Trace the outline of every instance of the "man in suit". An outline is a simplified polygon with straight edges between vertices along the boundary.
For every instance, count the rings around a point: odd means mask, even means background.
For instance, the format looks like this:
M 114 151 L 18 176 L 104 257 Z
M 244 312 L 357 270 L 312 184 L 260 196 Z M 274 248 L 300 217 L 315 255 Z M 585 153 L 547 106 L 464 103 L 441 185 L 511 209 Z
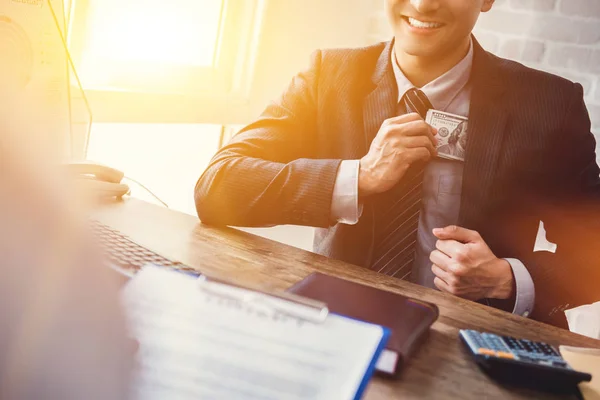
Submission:
M 498 229 L 503 222 L 497 215 L 520 215 L 528 204 L 525 199 L 564 195 L 568 200 L 600 192 L 599 169 L 595 160 L 595 142 L 579 84 L 505 60 L 484 51 L 470 33 L 480 13 L 490 11 L 495 0 L 385 0 L 386 11 L 395 35 L 392 41 L 363 48 L 316 51 L 308 70 L 296 76 L 278 101 L 268 106 L 259 119 L 247 126 L 217 153 L 197 184 L 195 194 L 198 214 L 203 223 L 242 226 L 266 226 L 284 224 L 316 226 L 314 246 L 315 252 L 473 300 L 482 300 L 522 315 L 529 315 L 534 307 L 536 279 L 544 274 L 530 252 L 515 249 L 510 229 Z M 464 116 L 469 119 L 464 163 L 437 157 L 435 130 L 424 121 L 425 110 L 432 108 Z M 525 224 L 522 232 L 537 228 L 538 215 L 536 220 L 517 221 Z M 518 245 L 529 246 L 529 236 Z

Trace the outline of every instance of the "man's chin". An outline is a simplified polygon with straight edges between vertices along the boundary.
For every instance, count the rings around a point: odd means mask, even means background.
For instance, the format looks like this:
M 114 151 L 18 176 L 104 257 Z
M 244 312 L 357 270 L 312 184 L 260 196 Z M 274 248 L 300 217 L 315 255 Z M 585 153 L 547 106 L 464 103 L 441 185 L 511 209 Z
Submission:
M 405 43 L 401 46 L 396 48 L 397 51 L 401 51 L 405 54 L 415 57 L 430 58 L 440 56 L 442 53 L 441 49 L 439 49 L 439 46 L 427 44 L 427 43 Z

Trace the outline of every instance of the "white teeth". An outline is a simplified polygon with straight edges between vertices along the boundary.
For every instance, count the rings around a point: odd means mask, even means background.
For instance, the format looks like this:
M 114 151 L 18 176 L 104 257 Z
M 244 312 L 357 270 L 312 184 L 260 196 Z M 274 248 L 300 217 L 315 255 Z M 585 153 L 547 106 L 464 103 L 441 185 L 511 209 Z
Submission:
M 437 28 L 441 26 L 442 26 L 442 24 L 434 22 L 423 22 L 411 17 L 407 17 L 408 21 L 411 26 L 419 28 Z

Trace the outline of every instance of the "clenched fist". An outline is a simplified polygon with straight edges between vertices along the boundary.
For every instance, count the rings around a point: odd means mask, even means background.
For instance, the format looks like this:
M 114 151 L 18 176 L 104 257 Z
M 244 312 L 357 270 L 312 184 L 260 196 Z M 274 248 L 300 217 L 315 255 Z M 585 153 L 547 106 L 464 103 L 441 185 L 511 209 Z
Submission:
M 455 226 L 449 226 L 441 229 L 434 229 L 433 233 L 439 239 L 436 244 L 436 249 L 429 255 L 432 262 L 432 271 L 436 276 L 434 283 L 438 289 L 466 299 L 475 300 L 486 298 L 508 299 L 512 295 L 514 279 L 510 265 L 507 261 L 496 257 L 478 232 Z
M 436 141 L 434 137 L 436 130 L 425 122 L 421 116 L 414 112 L 385 120 L 372 143 L 368 152 L 360 161 L 358 190 L 361 197 L 387 191 L 397 184 L 411 165 L 418 161 L 427 161 L 436 155 Z

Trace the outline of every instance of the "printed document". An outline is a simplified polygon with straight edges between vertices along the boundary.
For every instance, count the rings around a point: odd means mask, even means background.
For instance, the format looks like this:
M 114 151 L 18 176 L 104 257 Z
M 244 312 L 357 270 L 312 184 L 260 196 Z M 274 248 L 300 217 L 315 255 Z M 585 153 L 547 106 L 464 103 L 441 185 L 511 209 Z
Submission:
M 374 363 L 387 339 L 387 329 L 374 325 L 331 314 L 320 324 L 277 311 L 276 302 L 259 304 L 224 296 L 204 289 L 195 278 L 163 268 L 145 267 L 124 288 L 123 296 L 131 327 L 131 333 L 139 341 L 138 364 L 133 391 L 133 398 L 142 400 L 165 399 L 237 399 L 254 400 L 306 399 L 341 400 L 358 398 L 373 371 Z

